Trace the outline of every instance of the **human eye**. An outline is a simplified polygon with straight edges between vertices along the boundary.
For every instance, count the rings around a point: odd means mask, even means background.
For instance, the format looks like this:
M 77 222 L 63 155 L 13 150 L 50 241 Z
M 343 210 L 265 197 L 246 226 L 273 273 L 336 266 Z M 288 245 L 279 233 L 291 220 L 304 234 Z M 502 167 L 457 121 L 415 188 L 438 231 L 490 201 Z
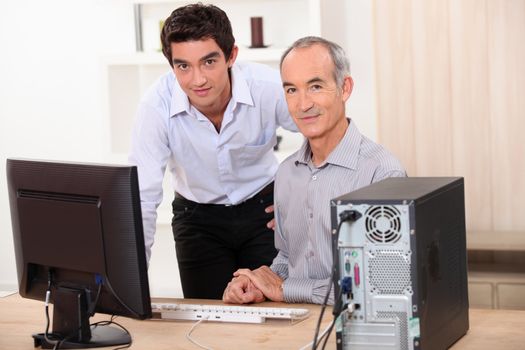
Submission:
M 216 61 L 215 59 L 209 59 L 205 60 L 204 64 L 207 66 L 209 66 L 213 65 Z
M 318 84 L 314 84 L 310 86 L 310 90 L 314 92 L 320 91 L 322 88 L 322 86 Z
M 296 92 L 296 88 L 292 87 L 289 87 L 285 88 L 285 93 L 288 94 L 292 94 Z
M 184 63 L 179 63 L 178 65 L 177 63 L 177 68 L 182 71 L 184 71 L 188 70 L 189 67 L 188 64 Z

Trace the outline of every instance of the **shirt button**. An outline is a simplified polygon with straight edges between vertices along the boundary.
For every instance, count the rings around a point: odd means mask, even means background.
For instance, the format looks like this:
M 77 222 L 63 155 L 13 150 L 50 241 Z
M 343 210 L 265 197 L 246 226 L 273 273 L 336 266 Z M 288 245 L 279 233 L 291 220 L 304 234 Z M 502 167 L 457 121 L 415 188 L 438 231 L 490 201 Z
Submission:
M 313 217 L 313 213 L 309 213 L 309 218 L 312 219 Z
M 315 180 L 313 181 L 317 180 L 317 176 L 315 175 L 313 175 L 312 178 L 312 180 Z

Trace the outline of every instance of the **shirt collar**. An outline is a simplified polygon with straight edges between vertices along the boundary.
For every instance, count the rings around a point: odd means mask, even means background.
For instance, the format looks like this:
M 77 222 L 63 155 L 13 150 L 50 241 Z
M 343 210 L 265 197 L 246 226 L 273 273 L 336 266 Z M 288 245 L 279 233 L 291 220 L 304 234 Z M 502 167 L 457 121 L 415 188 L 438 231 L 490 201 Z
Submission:
M 190 105 L 189 100 L 187 96 L 180 86 L 173 71 L 171 73 L 174 80 L 173 87 L 173 91 L 172 95 L 170 108 L 169 113 L 170 111 L 170 116 L 175 116 L 180 113 L 185 112 L 189 114 L 190 112 Z
M 248 104 L 246 105 L 254 106 L 250 88 L 246 78 L 240 68 L 235 65 L 231 69 L 232 91 L 232 101 L 234 104 L 239 103 Z M 175 116 L 183 112 L 190 114 L 191 106 L 187 96 L 178 83 L 174 74 L 172 73 L 175 81 L 173 91 L 170 108 L 170 116 Z
M 349 119 L 348 118 L 349 124 L 343 137 L 336 147 L 329 155 L 325 163 L 336 165 L 356 170 L 359 153 L 359 146 L 362 140 L 362 136 L 354 122 Z M 306 138 L 301 147 L 297 153 L 295 163 L 296 165 L 300 163 L 306 165 L 311 162 L 312 154 L 308 141 Z
M 234 102 L 254 106 L 254 104 L 251 93 L 251 90 L 247 80 L 242 71 L 237 65 L 233 65 L 231 70 L 232 84 L 232 98 Z

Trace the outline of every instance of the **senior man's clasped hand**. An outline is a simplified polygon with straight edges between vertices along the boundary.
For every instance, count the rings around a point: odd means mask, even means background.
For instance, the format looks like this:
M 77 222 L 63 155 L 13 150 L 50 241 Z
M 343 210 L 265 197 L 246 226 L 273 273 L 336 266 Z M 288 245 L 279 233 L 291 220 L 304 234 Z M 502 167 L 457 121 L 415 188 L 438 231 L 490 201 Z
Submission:
M 228 284 L 223 295 L 223 301 L 229 303 L 243 304 L 248 303 L 256 303 L 261 302 L 267 299 L 278 302 L 284 301 L 283 294 L 283 280 L 267 266 L 262 266 L 254 270 L 244 269 L 240 269 L 233 273 L 234 277 Z

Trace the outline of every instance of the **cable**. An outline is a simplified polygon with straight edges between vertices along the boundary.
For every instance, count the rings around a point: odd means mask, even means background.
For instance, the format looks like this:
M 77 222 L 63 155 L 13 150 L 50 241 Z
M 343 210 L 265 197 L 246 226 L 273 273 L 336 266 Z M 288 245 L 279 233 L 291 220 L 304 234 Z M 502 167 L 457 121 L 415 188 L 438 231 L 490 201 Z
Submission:
M 321 348 L 322 349 L 324 349 L 327 343 L 329 337 L 337 319 L 341 313 L 340 311 L 337 315 L 334 314 L 333 320 L 328 330 L 325 335 L 322 335 L 319 340 L 319 344 L 323 341 L 323 337 L 325 337 L 323 344 Z M 340 291 L 336 299 L 337 300 L 341 298 L 342 296 L 342 289 L 340 289 Z
M 335 276 L 335 259 L 333 259 L 332 266 L 332 271 L 329 284 L 329 287 L 325 296 L 322 306 L 321 310 L 316 327 L 314 338 L 312 344 L 312 350 L 316 349 L 317 347 L 317 340 L 321 322 L 323 317 L 324 313 L 330 293 L 332 288 L 333 280 Z M 338 225 L 337 231 L 336 233 L 338 237 L 339 233 L 339 232 L 342 225 L 345 220 L 341 220 Z
M 46 325 L 44 333 L 44 338 L 46 342 L 52 345 L 56 346 L 59 342 L 59 338 L 56 334 L 52 333 L 49 333 L 50 320 L 49 313 L 49 304 L 51 292 L 52 280 L 52 271 L 50 268 L 48 271 L 48 282 L 45 299 L 45 307 Z M 50 339 L 50 337 L 53 337 L 58 339 Z
M 128 343 L 113 349 L 113 350 L 117 350 L 124 349 L 131 347 L 133 341 L 132 337 L 130 333 L 125 327 L 118 323 L 113 320 L 117 317 L 114 315 L 112 315 L 109 321 L 100 321 L 89 325 L 95 327 L 100 326 L 104 326 L 115 325 L 122 329 L 124 331 L 130 336 L 130 342 Z
M 321 349 L 324 350 L 325 348 L 330 335 L 337 318 L 335 316 L 333 320 L 334 321 L 332 321 L 324 339 Z M 324 335 L 320 338 L 319 342 L 321 342 Z
M 320 336 L 318 340 L 315 348 L 321 344 L 322 341 L 323 343 L 323 344 L 322 349 L 324 349 L 326 345 L 328 339 L 333 328 L 333 327 L 335 324 L 337 317 L 334 317 L 332 321 L 327 327 L 324 331 Z M 338 293 L 338 298 L 340 298 L 342 294 L 341 293 L 341 289 L 339 295 Z M 324 339 L 324 343 L 323 341 L 323 337 Z M 313 344 L 312 342 L 309 344 Z
M 95 328 L 99 326 L 104 326 L 115 325 L 122 329 L 127 334 L 130 336 L 130 342 L 128 343 L 113 349 L 113 350 L 117 350 L 124 349 L 131 347 L 133 340 L 130 333 L 125 327 L 118 323 L 113 320 L 117 317 L 113 314 L 109 320 L 100 321 L 90 324 L 90 329 L 91 327 Z M 53 349 L 54 350 L 58 350 L 62 344 L 70 339 L 75 336 L 76 332 L 75 332 L 62 339 L 56 343 Z
M 333 322 L 327 326 L 323 331 L 321 334 L 321 335 L 320 339 L 324 338 L 323 337 L 329 329 L 332 326 Z M 300 350 L 305 350 L 312 346 L 313 342 L 312 341 L 310 342 L 299 349 Z
M 203 349 L 208 350 L 213 350 L 213 349 L 202 344 L 201 344 L 192 338 L 191 339 L 191 334 L 193 331 L 199 324 L 208 319 L 208 317 L 201 319 L 195 323 L 194 324 L 186 335 L 186 338 L 195 345 Z
M 74 337 L 81 328 L 79 326 L 76 331 L 64 337 L 62 337 L 54 333 L 49 333 L 50 320 L 49 313 L 49 302 L 51 293 L 52 279 L 52 269 L 49 269 L 48 274 L 48 284 L 46 292 L 45 303 L 46 326 L 44 334 L 44 338 L 47 343 L 53 346 L 53 350 L 58 350 L 63 343 Z M 110 320 L 96 322 L 88 326 L 91 327 L 116 325 L 127 333 L 130 338 L 130 342 L 122 346 L 115 348 L 114 350 L 124 349 L 129 348 L 132 344 L 132 338 L 130 332 L 122 325 L 114 321 L 115 315 L 112 315 Z M 99 279 L 99 275 L 97 278 L 98 290 L 94 301 L 88 309 L 88 318 L 94 315 L 95 311 L 101 292 L 103 281 Z M 55 338 L 57 339 L 50 339 Z
M 324 350 L 326 346 L 328 340 L 330 336 L 332 330 L 335 324 L 337 319 L 340 316 L 334 316 L 334 317 L 329 329 L 328 330 L 322 346 L 321 349 Z M 339 314 L 341 315 L 347 312 L 346 308 L 344 311 Z M 323 335 L 321 338 L 322 339 Z
M 321 310 L 316 327 L 314 338 L 312 344 L 312 350 L 315 350 L 317 347 L 317 340 L 320 328 L 320 326 L 327 304 L 328 299 L 332 288 L 332 282 L 335 275 L 335 269 L 332 269 L 332 273 L 330 279 L 329 287 L 325 296 L 322 306 Z
M 102 287 L 102 283 L 99 283 L 98 286 L 98 290 L 95 299 L 91 304 L 91 306 L 88 311 L 89 318 L 95 314 L 95 309 L 98 302 L 99 297 L 101 292 Z
M 318 344 L 317 340 L 321 323 L 330 293 L 335 276 L 336 270 L 336 260 L 337 259 L 333 258 L 332 265 L 332 271 L 330 279 L 330 284 L 322 305 L 321 312 L 319 316 L 314 337 L 312 344 L 312 350 L 317 349 Z M 363 215 L 361 213 L 355 210 L 345 210 L 338 214 L 340 219 L 335 235 L 336 235 L 336 241 L 338 239 L 341 227 L 344 222 L 349 221 L 355 221 Z M 340 302 L 340 296 L 336 299 L 338 300 L 334 299 L 334 305 L 337 305 L 337 302 Z M 334 315 L 334 319 L 333 324 L 338 315 Z
M 112 294 L 119 302 L 123 306 L 136 318 L 141 318 L 141 315 L 130 307 L 126 302 L 124 302 L 114 290 L 110 282 L 109 278 L 105 278 L 105 284 L 106 286 Z

